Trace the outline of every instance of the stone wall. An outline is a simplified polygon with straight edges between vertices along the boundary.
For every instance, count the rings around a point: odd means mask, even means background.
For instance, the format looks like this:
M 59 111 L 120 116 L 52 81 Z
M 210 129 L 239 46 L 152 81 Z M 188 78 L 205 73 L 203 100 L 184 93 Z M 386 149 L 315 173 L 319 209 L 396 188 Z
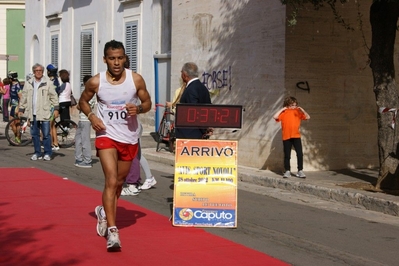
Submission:
M 214 139 L 239 139 L 239 165 L 273 170 L 279 172 L 283 171 L 283 157 L 280 124 L 271 119 L 273 115 L 282 105 L 284 97 L 290 95 L 296 97 L 301 105 L 310 114 L 311 119 L 302 123 L 302 138 L 304 149 L 304 170 L 339 169 L 351 167 L 374 167 L 378 164 L 377 149 L 377 124 L 371 71 L 367 64 L 367 48 L 361 33 L 370 47 L 370 28 L 368 21 L 368 7 L 362 7 L 364 30 L 347 31 L 334 21 L 331 11 L 327 8 L 317 11 L 310 10 L 301 12 L 296 27 L 286 27 L 286 17 L 290 14 L 278 0 L 186 1 L 172 2 L 172 88 L 178 88 L 181 67 L 185 61 L 195 61 L 201 69 L 200 79 L 208 86 L 214 103 L 233 104 L 241 105 L 245 108 L 243 128 L 235 133 L 229 129 L 216 129 Z M 344 13 L 352 16 L 350 21 L 356 29 L 356 7 L 353 3 L 341 8 Z M 292 158 L 292 170 L 296 171 L 296 157 L 293 151 Z
M 345 17 L 345 21 L 356 30 L 347 30 L 335 21 L 330 8 L 326 7 L 316 11 L 309 9 L 300 13 L 295 27 L 287 27 L 286 36 L 286 68 L 285 87 L 287 95 L 293 95 L 311 116 L 310 120 L 302 123 L 302 127 L 304 150 L 306 164 L 304 169 L 332 169 L 373 167 L 378 166 L 377 131 L 377 117 L 371 69 L 368 65 L 368 50 L 371 44 L 371 30 L 368 16 L 369 3 L 359 7 L 362 15 L 362 30 L 358 21 L 356 4 L 352 2 L 339 7 L 338 11 Z M 298 86 L 304 88 L 310 87 L 310 91 L 299 89 Z

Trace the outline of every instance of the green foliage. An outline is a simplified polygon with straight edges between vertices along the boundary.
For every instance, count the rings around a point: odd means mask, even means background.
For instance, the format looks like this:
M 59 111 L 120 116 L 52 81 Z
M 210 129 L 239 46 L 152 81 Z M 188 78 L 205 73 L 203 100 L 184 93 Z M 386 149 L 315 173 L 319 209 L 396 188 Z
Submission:
M 313 8 L 316 10 L 320 9 L 321 7 L 328 6 L 330 7 L 333 13 L 335 20 L 345 28 L 345 29 L 353 31 L 355 29 L 349 25 L 339 13 L 336 8 L 336 3 L 344 4 L 350 1 L 348 0 L 281 0 L 282 4 L 292 7 L 291 18 L 288 18 L 287 21 L 289 26 L 295 26 L 297 23 L 297 17 L 299 10 L 304 9 L 306 5 L 313 5 Z M 399 1 L 399 0 L 390 0 L 393 1 Z
M 315 9 L 318 9 L 326 4 L 330 6 L 332 5 L 336 6 L 334 5 L 338 2 L 342 4 L 349 2 L 349 0 L 306 0 L 281 0 L 282 4 L 285 5 L 290 5 L 296 7 L 302 7 L 307 4 L 309 4 L 313 5 Z

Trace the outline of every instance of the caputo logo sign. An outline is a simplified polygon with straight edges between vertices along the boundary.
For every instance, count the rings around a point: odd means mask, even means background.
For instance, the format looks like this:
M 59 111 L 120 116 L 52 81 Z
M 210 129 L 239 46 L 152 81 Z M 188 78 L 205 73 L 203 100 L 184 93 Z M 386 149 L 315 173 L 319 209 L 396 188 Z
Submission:
M 209 211 L 203 210 L 196 210 L 194 213 L 191 209 L 187 208 L 185 208 L 181 210 L 180 209 L 179 216 L 182 220 L 187 221 L 191 220 L 193 217 L 197 219 L 204 219 L 208 221 L 215 220 L 215 219 L 220 220 L 224 220 L 224 221 L 233 219 L 233 215 L 231 213 L 225 212 L 224 211 L 220 212 L 213 210 Z
M 192 210 L 187 208 L 185 208 L 181 210 L 180 209 L 179 216 L 182 220 L 187 221 L 191 220 L 193 218 L 193 214 L 194 215 Z

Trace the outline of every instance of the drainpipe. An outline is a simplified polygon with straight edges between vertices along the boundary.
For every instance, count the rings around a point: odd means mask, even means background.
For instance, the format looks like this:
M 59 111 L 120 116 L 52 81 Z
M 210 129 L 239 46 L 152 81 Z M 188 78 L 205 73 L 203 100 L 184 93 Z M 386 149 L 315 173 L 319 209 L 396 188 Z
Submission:
M 154 54 L 154 67 L 155 83 L 154 81 L 155 89 L 155 104 L 158 104 L 159 102 L 159 79 L 158 60 L 161 59 L 170 59 L 171 55 L 168 53 L 166 54 Z M 159 116 L 159 108 L 156 108 L 155 115 L 155 132 L 159 131 L 158 130 L 159 125 L 160 121 Z

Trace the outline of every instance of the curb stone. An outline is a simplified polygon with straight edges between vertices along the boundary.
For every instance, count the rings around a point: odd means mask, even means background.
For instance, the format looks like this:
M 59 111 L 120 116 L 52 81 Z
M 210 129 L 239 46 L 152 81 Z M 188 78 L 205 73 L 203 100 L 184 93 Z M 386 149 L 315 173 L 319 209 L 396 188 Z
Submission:
M 244 169 L 239 170 L 239 180 L 263 186 L 277 188 L 292 191 L 297 191 L 301 193 L 309 194 L 325 200 L 332 200 L 352 205 L 356 207 L 360 207 L 368 210 L 380 212 L 394 216 L 399 216 L 399 203 L 397 202 L 387 200 L 378 198 L 355 191 L 357 190 L 348 189 L 349 191 L 337 188 L 331 188 L 295 181 L 291 181 L 288 179 L 277 178 L 273 177 L 259 176 L 252 174 L 247 174 Z
M 257 185 L 267 187 L 277 188 L 289 191 L 295 191 L 306 194 L 312 195 L 324 200 L 335 201 L 351 205 L 357 208 L 362 208 L 367 210 L 379 212 L 394 216 L 399 216 L 399 197 L 390 195 L 365 191 L 361 191 L 349 188 L 340 188 L 339 185 L 353 181 L 351 178 L 342 174 L 340 179 L 335 176 L 331 177 L 330 172 L 314 172 L 312 175 L 313 177 L 305 179 L 291 178 L 284 179 L 279 175 L 273 172 L 266 170 L 260 170 L 244 166 L 238 166 L 238 180 Z M 154 148 L 146 148 L 141 151 L 147 159 L 157 162 L 174 166 L 174 154 L 163 150 L 156 152 Z M 381 197 L 376 197 L 376 195 L 381 195 Z

